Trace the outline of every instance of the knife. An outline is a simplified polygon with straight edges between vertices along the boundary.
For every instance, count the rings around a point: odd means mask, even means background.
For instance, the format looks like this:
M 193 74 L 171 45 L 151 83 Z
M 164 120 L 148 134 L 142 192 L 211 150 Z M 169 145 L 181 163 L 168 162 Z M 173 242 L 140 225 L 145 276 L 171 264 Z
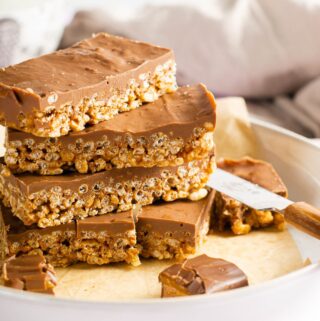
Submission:
M 259 186 L 223 170 L 217 168 L 211 176 L 207 185 L 212 188 L 227 195 L 232 198 L 248 206 L 249 207 L 260 211 L 269 210 L 283 213 L 286 221 L 304 232 L 316 238 L 320 239 L 320 210 L 305 202 L 294 202 L 269 191 Z

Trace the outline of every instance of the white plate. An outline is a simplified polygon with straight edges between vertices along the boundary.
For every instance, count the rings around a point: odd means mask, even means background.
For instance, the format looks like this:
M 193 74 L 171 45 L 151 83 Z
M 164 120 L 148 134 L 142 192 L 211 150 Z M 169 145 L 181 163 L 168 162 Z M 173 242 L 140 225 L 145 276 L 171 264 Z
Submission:
M 252 321 L 263 321 L 267 320 L 278 321 L 307 321 L 320 320 L 320 311 L 318 304 L 320 293 L 320 266 L 318 262 L 320 255 L 320 242 L 293 229 L 290 229 L 304 258 L 310 258 L 314 263 L 304 268 L 268 282 L 258 285 L 211 295 L 171 299 L 155 299 L 127 302 L 118 302 L 114 303 L 67 300 L 0 287 L 0 321 L 30 321 L 47 321 L 68 320 L 86 321 L 103 320 L 117 321 L 123 320 L 138 321 L 197 320 L 201 319 L 231 321 L 239 320 Z M 320 147 L 306 139 L 291 132 L 262 121 L 252 120 L 252 127 L 262 147 L 262 158 L 271 162 L 280 173 L 288 187 L 292 200 L 305 200 L 320 208 Z

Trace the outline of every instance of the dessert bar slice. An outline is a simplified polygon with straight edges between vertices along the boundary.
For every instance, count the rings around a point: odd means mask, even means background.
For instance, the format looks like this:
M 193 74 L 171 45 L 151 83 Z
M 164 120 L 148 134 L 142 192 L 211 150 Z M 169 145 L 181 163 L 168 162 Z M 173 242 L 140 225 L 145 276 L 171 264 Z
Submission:
M 222 231 L 230 227 L 234 234 L 245 234 L 251 231 L 251 229 L 270 226 L 275 226 L 279 229 L 283 229 L 285 224 L 283 214 L 272 211 L 260 211 L 252 209 L 222 193 L 216 192 L 212 222 L 215 228 Z M 263 161 L 247 157 L 237 160 L 224 159 L 218 162 L 217 166 L 222 169 L 249 181 L 284 197 L 288 197 L 287 189 L 283 182 L 271 164 Z
M 11 208 L 12 212 L 27 225 L 35 223 L 40 227 L 54 226 L 67 223 L 75 219 L 80 219 L 90 216 L 95 216 L 116 211 L 120 212 L 130 210 L 134 204 L 143 205 L 148 205 L 158 200 L 170 201 L 181 198 L 188 198 L 192 200 L 197 200 L 205 196 L 203 189 L 215 165 L 214 156 L 210 155 L 203 159 L 183 164 L 179 166 L 142 168 L 138 167 L 118 169 L 91 174 L 72 174 L 56 176 L 13 175 L 5 165 L 0 165 L 0 195 L 3 199 L 4 205 Z
M 172 50 L 103 33 L 77 43 L 69 48 L 26 61 L 0 70 L 0 120 L 3 125 L 43 137 L 57 137 L 65 135 L 71 131 L 80 131 L 84 129 L 86 124 L 95 124 L 112 118 L 116 114 L 138 108 L 142 103 L 155 101 L 159 96 L 176 90 L 175 67 L 174 56 Z
M 206 157 L 213 147 L 213 134 L 215 123 L 215 103 L 213 95 L 201 84 L 189 87 L 181 87 L 174 93 L 164 95 L 156 101 L 145 105 L 128 113 L 124 113 L 111 120 L 102 122 L 79 132 L 74 132 L 58 138 L 44 138 L 11 129 L 7 131 L 5 162 L 14 173 L 31 172 L 38 173 L 42 175 L 60 174 L 67 170 L 77 171 L 81 173 L 96 172 L 114 168 L 135 167 L 170 166 L 182 165 L 182 163 Z
M 194 254 L 199 248 L 208 232 L 210 219 L 215 191 L 210 191 L 208 196 L 198 201 L 180 200 L 174 202 L 168 203 L 161 202 L 161 203 L 143 207 L 138 216 L 138 220 L 136 225 L 138 242 L 142 248 L 141 255 L 146 258 L 153 257 L 159 259 L 170 259 L 175 258 L 180 259 L 185 257 L 190 254 Z
M 85 262 L 91 264 L 105 264 L 113 262 L 120 262 L 124 261 L 133 265 L 139 265 L 138 249 L 136 247 L 136 237 L 133 211 L 87 218 L 82 220 L 73 221 L 63 225 L 41 229 L 35 225 L 25 226 L 18 218 L 14 216 L 10 209 L 2 205 L 1 209 L 2 211 L 3 224 L 2 229 L 6 230 L 6 236 L 0 240 L 2 250 L 7 256 L 24 254 L 33 255 L 43 255 L 49 263 L 55 266 L 66 266 L 78 262 Z

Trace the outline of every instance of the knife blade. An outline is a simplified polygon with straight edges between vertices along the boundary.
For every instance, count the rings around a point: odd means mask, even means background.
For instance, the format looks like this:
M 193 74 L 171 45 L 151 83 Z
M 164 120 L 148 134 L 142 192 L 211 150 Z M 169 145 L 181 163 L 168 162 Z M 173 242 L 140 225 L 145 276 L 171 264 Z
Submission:
M 217 168 L 210 178 L 207 184 L 210 187 L 246 205 L 251 208 L 262 211 L 269 210 L 283 213 L 286 221 L 303 231 L 315 237 L 320 239 L 320 210 L 304 202 L 294 202 L 278 195 L 246 180 L 223 170 Z

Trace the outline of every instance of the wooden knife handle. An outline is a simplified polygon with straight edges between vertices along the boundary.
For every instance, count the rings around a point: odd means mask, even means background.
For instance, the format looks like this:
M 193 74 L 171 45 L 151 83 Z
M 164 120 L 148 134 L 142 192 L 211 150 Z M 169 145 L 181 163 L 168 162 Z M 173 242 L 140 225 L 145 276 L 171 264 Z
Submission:
M 305 232 L 310 235 L 320 239 L 320 210 L 304 202 L 297 202 L 288 206 L 284 211 L 284 215 L 287 222 L 293 225 L 297 228 Z

